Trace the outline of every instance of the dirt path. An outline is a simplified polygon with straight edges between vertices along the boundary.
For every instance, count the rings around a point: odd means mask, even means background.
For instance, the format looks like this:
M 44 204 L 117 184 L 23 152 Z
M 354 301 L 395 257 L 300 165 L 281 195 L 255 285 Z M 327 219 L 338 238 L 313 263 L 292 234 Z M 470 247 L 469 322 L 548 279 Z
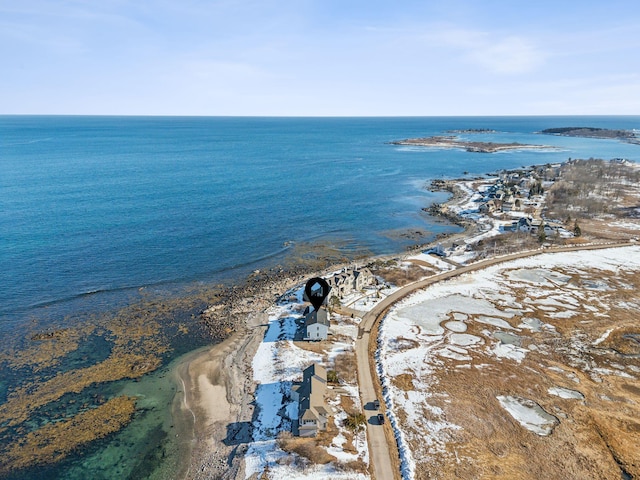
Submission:
M 376 369 L 375 353 L 377 348 L 377 329 L 380 320 L 384 317 L 391 306 L 414 292 L 425 288 L 435 283 L 466 273 L 478 270 L 501 263 L 546 253 L 557 253 L 584 250 L 594 250 L 638 245 L 632 241 L 623 243 L 595 244 L 566 247 L 560 247 L 521 252 L 484 260 L 476 263 L 438 274 L 428 278 L 407 285 L 385 298 L 370 311 L 365 314 L 361 322 L 356 347 L 359 387 L 362 404 L 366 405 L 376 398 L 382 399 L 382 388 Z M 399 455 L 395 439 L 384 432 L 388 427 L 382 428 L 374 419 L 368 419 L 367 428 L 367 436 L 369 444 L 370 457 L 374 470 L 374 477 L 381 480 L 400 478 L 400 474 L 398 462 Z

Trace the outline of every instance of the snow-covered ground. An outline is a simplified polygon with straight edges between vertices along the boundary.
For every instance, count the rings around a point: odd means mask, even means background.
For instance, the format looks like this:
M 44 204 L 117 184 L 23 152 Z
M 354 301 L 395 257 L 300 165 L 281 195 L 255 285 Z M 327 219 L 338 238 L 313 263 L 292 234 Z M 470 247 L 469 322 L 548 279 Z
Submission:
M 291 431 L 292 422 L 298 415 L 298 404 L 291 399 L 291 389 L 294 381 L 301 381 L 303 369 L 315 361 L 330 366 L 336 356 L 353 346 L 353 342 L 332 342 L 330 348 L 322 355 L 300 348 L 293 343 L 304 306 L 302 299 L 303 287 L 282 297 L 287 298 L 294 296 L 297 300 L 275 305 L 269 312 L 269 324 L 263 340 L 254 357 L 252 367 L 254 380 L 257 384 L 255 394 L 256 414 L 252 426 L 252 440 L 245 455 L 245 474 L 247 479 L 255 474 L 260 478 L 281 479 L 325 479 L 364 480 L 369 476 L 343 468 L 344 464 L 358 460 L 368 463 L 368 448 L 364 432 L 356 434 L 353 442 L 358 454 L 346 452 L 342 447 L 346 441 L 345 432 L 342 423 L 347 416 L 339 407 L 339 393 L 327 402 L 333 410 L 333 417 L 338 433 L 326 450 L 337 460 L 325 465 L 312 465 L 294 454 L 284 451 L 278 446 L 277 437 L 280 432 Z M 332 333 L 341 335 L 341 339 L 357 336 L 357 326 L 335 322 L 332 326 Z M 342 393 L 350 396 L 355 403 L 359 404 L 357 387 L 353 385 L 341 385 Z
M 480 212 L 479 207 L 481 203 L 487 201 L 486 192 L 494 183 L 494 182 L 477 183 L 477 181 L 461 181 L 456 184 L 467 197 L 448 206 L 450 210 L 463 218 L 473 221 L 478 226 L 478 233 L 464 239 L 465 245 L 472 245 L 476 243 L 502 234 L 512 228 L 513 224 L 523 217 L 531 216 L 522 211 L 514 210 L 490 215 Z M 477 255 L 472 251 L 468 251 L 463 248 L 447 249 L 447 257 L 454 262 L 461 264 L 469 264 Z M 544 203 L 546 194 L 529 199 L 523 199 L 523 205 L 539 210 Z M 573 234 L 561 228 L 559 234 L 561 238 L 572 238 Z
M 543 254 L 494 266 L 439 283 L 412 295 L 394 306 L 382 322 L 379 339 L 378 368 L 382 379 L 389 416 L 400 446 L 404 478 L 413 478 L 417 461 L 424 462 L 433 456 L 446 455 L 446 443 L 461 427 L 451 422 L 437 404 L 449 401 L 446 393 L 435 389 L 435 370 L 445 368 L 486 369 L 486 362 L 522 362 L 530 352 L 543 348 L 532 340 L 524 347 L 523 337 L 535 339 L 536 332 L 555 333 L 554 323 L 582 314 L 607 316 L 609 306 L 602 300 L 602 294 L 613 289 L 629 289 L 614 275 L 640 270 L 640 247 L 634 246 L 625 248 Z M 506 395 L 496 399 L 523 426 L 545 436 L 559 420 L 540 410 L 534 399 L 524 399 Z M 592 373 L 594 380 L 604 375 L 637 376 L 632 366 L 608 369 L 589 368 L 570 347 L 567 354 L 577 366 Z M 565 388 L 557 388 L 549 393 L 564 398 L 578 398 L 581 394 Z M 585 339 L 573 338 L 577 345 Z M 638 309 L 637 305 L 628 304 L 630 309 Z M 594 342 L 603 341 L 610 332 Z M 567 378 L 572 381 L 571 372 L 566 372 Z
M 406 260 L 416 260 L 432 265 L 436 270 L 441 271 L 446 271 L 451 270 L 455 267 L 451 264 L 446 262 L 441 259 L 429 254 L 425 253 L 420 253 L 418 254 L 409 256 Z
M 554 428 L 559 422 L 557 418 L 545 411 L 534 401 L 520 397 L 510 396 L 497 396 L 497 398 L 503 408 L 517 421 L 525 428 L 541 436 L 547 436 L 551 434 Z
M 375 305 L 388 296 L 398 290 L 399 287 L 383 284 L 379 286 L 368 286 L 364 288 L 362 292 L 357 291 L 345 296 L 341 301 L 341 305 L 352 308 L 361 312 L 367 312 L 374 308 Z

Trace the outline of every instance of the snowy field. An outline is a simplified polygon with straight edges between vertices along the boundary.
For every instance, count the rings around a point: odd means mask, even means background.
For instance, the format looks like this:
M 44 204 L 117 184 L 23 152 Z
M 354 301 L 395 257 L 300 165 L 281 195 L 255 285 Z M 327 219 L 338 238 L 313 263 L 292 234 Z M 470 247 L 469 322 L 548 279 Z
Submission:
M 359 402 L 357 385 L 340 385 L 338 394 L 330 385 L 327 403 L 333 411 L 329 422 L 334 422 L 337 433 L 325 451 L 336 459 L 324 465 L 316 465 L 294 453 L 282 451 L 276 439 L 281 432 L 290 432 L 294 421 L 298 415 L 298 404 L 290 398 L 294 381 L 302 381 L 302 370 L 314 362 L 318 362 L 330 369 L 336 356 L 352 348 L 357 331 L 357 326 L 340 320 L 337 316 L 332 318 L 332 331 L 341 341 L 322 342 L 328 347 L 319 354 L 295 345 L 294 340 L 300 327 L 304 305 L 302 299 L 303 287 L 283 296 L 287 301 L 272 308 L 269 312 L 268 328 L 253 360 L 253 378 L 257 385 L 255 393 L 256 413 L 252 424 L 253 438 L 245 456 L 245 477 L 294 480 L 301 479 L 324 479 L 363 480 L 370 477 L 361 473 L 350 471 L 345 465 L 358 459 L 368 464 L 368 449 L 364 432 L 357 433 L 352 443 L 357 452 L 353 453 L 344 450 L 347 434 L 342 424 L 347 415 L 340 407 L 339 397 L 346 394 L 358 406 Z
M 484 369 L 493 371 L 505 367 L 505 371 L 516 372 L 531 354 L 544 359 L 554 354 L 541 339 L 560 339 L 559 332 L 567 322 L 584 322 L 585 326 L 600 331 L 591 319 L 607 319 L 613 292 L 633 289 L 622 277 L 640 270 L 640 247 L 625 248 L 540 255 L 491 267 L 434 285 L 411 296 L 394 306 L 382 322 L 379 339 L 378 368 L 383 380 L 388 413 L 400 445 L 404 478 L 414 478 L 427 465 L 435 465 L 441 460 L 454 464 L 462 462 L 457 450 L 449 448 L 450 444 L 460 445 L 466 434 L 463 427 L 451 418 L 462 418 L 459 411 L 454 416 L 448 406 L 458 401 L 439 385 L 439 379 L 472 378 Z M 553 384 L 548 390 L 549 397 L 574 402 L 584 399 L 576 373 L 585 373 L 595 384 L 610 375 L 637 381 L 639 369 L 633 365 L 615 364 L 606 368 L 586 361 L 583 352 L 607 339 L 611 328 L 590 339 L 584 334 L 563 333 L 570 339 L 561 352 L 570 364 L 564 368 L 556 367 L 575 388 Z M 544 410 L 537 398 L 513 395 L 507 380 L 498 384 L 487 404 L 509 417 L 521 428 L 538 436 L 549 436 L 564 419 Z M 639 302 L 615 303 L 616 308 L 640 309 Z

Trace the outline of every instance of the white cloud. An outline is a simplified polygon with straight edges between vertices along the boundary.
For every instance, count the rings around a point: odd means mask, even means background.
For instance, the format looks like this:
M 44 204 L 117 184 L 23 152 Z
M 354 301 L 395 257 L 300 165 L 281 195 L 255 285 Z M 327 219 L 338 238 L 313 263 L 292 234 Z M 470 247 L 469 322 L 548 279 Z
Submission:
M 500 74 L 515 74 L 526 73 L 534 70 L 544 63 L 544 55 L 539 51 L 529 42 L 523 39 L 516 37 L 510 37 L 493 42 L 489 41 L 484 44 L 475 47 L 468 53 L 468 57 L 474 62 L 490 71 Z
M 445 48 L 449 48 L 458 53 L 459 57 L 465 61 L 476 65 L 491 73 L 502 74 L 519 74 L 533 71 L 543 64 L 547 56 L 532 40 L 514 35 L 500 35 L 448 26 L 436 29 L 425 37 L 430 42 Z

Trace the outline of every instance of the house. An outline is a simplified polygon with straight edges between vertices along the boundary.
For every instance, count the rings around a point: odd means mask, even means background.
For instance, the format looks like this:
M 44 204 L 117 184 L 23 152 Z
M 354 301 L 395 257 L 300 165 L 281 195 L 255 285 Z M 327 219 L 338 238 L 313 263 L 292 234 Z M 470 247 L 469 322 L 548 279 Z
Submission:
M 492 199 L 484 203 L 481 204 L 478 209 L 480 213 L 482 213 L 486 214 L 494 212 L 498 207 L 497 206 L 497 201 L 493 199 Z
M 305 314 L 305 335 L 304 340 L 318 341 L 322 340 L 326 340 L 329 333 L 330 325 L 329 313 L 326 309 L 321 307 L 319 310 L 311 309 Z
M 513 197 L 509 194 L 504 200 L 502 203 L 502 209 L 501 207 L 502 212 L 509 212 L 513 211 L 515 207 L 515 203 Z
M 424 252 L 427 254 L 433 254 L 438 256 L 445 257 L 447 256 L 447 253 L 441 243 L 438 243 L 438 245 Z
M 327 279 L 327 283 L 329 284 L 330 288 L 329 298 L 335 296 L 339 298 L 342 298 L 352 292 L 353 279 L 344 271 L 341 272 L 336 274 Z
M 540 227 L 544 223 L 539 219 L 534 219 L 530 217 L 523 217 L 518 220 L 517 229 L 524 232 L 533 233 L 533 234 L 537 233 Z
M 373 276 L 369 269 L 365 268 L 358 270 L 353 269 L 354 283 L 354 290 L 362 290 L 366 286 L 370 284 L 373 278 Z
M 567 232 L 566 231 L 563 224 L 559 222 L 553 221 L 552 222 L 551 220 L 546 222 L 544 228 L 545 232 L 547 235 L 552 234 L 561 234 L 565 232 Z
M 559 235 L 565 233 L 566 231 L 561 223 L 552 221 L 546 222 L 540 219 L 533 219 L 530 217 L 524 217 L 519 219 L 516 228 L 520 231 L 537 234 L 542 227 L 546 235 L 558 234 Z
M 298 401 L 298 435 L 302 437 L 313 437 L 317 435 L 318 431 L 326 430 L 329 416 L 329 410 L 324 400 L 327 386 L 327 378 L 326 369 L 315 362 L 303 371 L 303 379 L 301 384 L 294 387 L 292 393 L 293 399 Z
M 361 290 L 366 286 L 372 284 L 374 277 L 369 269 L 365 268 L 358 269 L 356 268 L 347 268 L 333 275 L 326 280 L 330 287 L 329 300 L 332 296 L 336 296 L 339 298 L 343 298 L 353 292 Z

